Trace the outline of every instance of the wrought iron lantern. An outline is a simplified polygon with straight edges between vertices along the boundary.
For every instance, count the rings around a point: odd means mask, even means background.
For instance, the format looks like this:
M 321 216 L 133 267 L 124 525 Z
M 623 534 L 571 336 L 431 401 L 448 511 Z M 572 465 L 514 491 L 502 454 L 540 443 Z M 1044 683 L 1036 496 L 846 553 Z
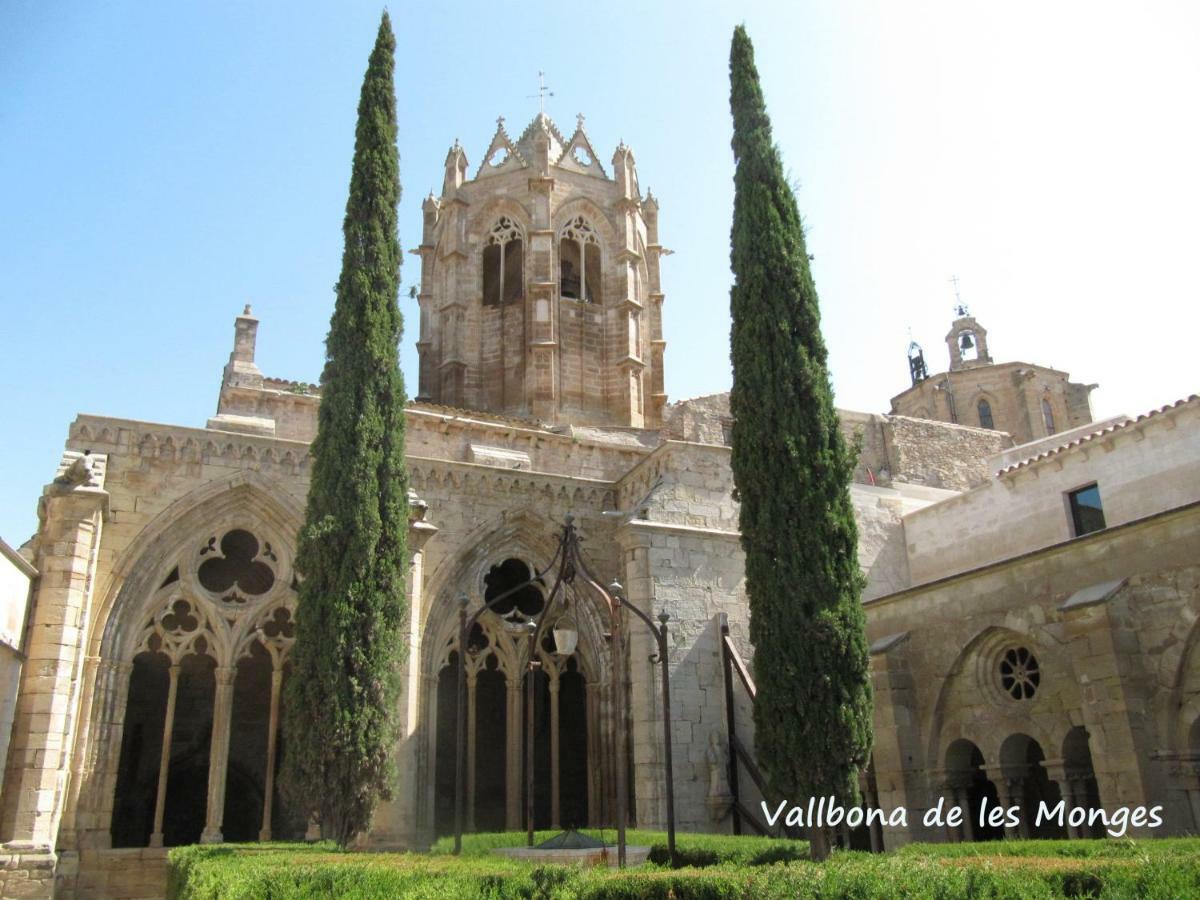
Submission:
M 579 635 L 578 626 L 568 608 L 564 610 L 564 614 L 556 621 L 552 630 L 555 650 L 556 655 L 566 657 L 572 655 L 577 647 Z

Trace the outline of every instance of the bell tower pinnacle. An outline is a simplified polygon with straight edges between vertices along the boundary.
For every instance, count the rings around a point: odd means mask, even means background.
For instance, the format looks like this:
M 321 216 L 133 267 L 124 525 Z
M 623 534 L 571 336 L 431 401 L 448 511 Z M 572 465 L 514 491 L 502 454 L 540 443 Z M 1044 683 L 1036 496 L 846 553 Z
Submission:
M 665 402 L 659 261 L 665 252 L 658 242 L 658 203 L 651 195 L 641 195 L 633 152 L 621 142 L 612 158 L 612 175 L 604 169 L 580 117 L 568 139 L 544 112 L 544 98 L 552 95 L 540 79 L 538 114 L 514 141 L 502 118 L 472 179 L 465 154 L 457 141 L 447 154 L 442 194 L 425 200 L 421 255 L 419 401 L 550 422 L 657 428 Z

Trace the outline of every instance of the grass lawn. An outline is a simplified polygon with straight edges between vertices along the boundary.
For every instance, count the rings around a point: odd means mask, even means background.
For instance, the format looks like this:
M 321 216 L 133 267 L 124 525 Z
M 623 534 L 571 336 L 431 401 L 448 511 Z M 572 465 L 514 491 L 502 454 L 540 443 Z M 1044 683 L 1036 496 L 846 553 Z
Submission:
M 181 847 L 171 851 L 168 897 L 190 900 L 261 898 L 458 898 L 678 898 L 892 898 L 1055 898 L 1059 897 L 1158 898 L 1200 897 L 1200 838 L 1078 841 L 1008 841 L 984 844 L 910 845 L 887 855 L 837 851 L 824 865 L 807 862 L 805 843 L 764 838 L 685 834 L 677 836 L 683 868 L 667 868 L 665 834 L 630 830 L 627 842 L 653 847 L 649 865 L 624 871 L 529 865 L 490 853 L 495 846 L 524 846 L 525 833 L 467 835 L 461 858 L 450 855 L 451 841 L 441 840 L 427 854 L 339 852 L 330 844 L 213 845 Z M 601 835 L 610 842 L 616 835 L 608 830 Z

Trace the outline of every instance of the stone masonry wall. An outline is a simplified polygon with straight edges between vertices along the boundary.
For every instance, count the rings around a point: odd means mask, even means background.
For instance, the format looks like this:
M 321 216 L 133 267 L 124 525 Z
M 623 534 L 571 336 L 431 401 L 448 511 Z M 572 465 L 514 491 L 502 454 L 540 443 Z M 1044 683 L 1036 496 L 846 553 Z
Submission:
M 1011 438 L 1002 432 L 898 416 L 882 417 L 883 439 L 892 480 L 932 487 L 962 491 L 981 483 L 989 476 L 986 460 L 990 456 L 1011 445 Z
M 53 853 L 0 853 L 0 898 L 44 898 L 48 900 L 55 896 L 55 876 L 56 858 Z
M 856 483 L 884 486 L 897 482 L 961 491 L 983 482 L 988 474 L 986 458 L 1013 444 L 1011 438 L 1002 432 L 913 418 L 838 410 L 842 432 L 848 442 L 860 442 L 860 454 L 853 477 Z M 723 393 L 678 402 L 669 406 L 664 431 L 668 439 L 728 446 L 731 438 L 732 419 L 729 409 L 729 394 Z
M 1167 805 L 1166 833 L 1180 833 L 1193 827 L 1181 783 L 1168 771 L 1171 755 L 1190 752 L 1188 735 L 1200 712 L 1200 656 L 1193 652 L 1200 607 L 1197 566 L 1199 510 L 1191 506 L 867 603 L 868 637 L 875 649 L 873 668 L 877 699 L 874 762 L 881 798 L 892 805 L 907 805 L 911 824 L 941 795 L 947 747 L 956 739 L 971 740 L 981 750 L 988 778 L 1000 778 L 1001 746 L 1013 734 L 1028 735 L 1038 742 L 1047 760 L 1061 760 L 1068 731 L 1080 725 L 1086 728 L 1102 806 L 1108 809 L 1153 802 Z M 1000 689 L 997 665 L 1006 649 L 1024 646 L 1039 660 L 1041 681 L 1032 700 L 1014 701 Z M 889 836 L 889 846 L 910 839 L 941 839 L 914 827 L 909 833 Z

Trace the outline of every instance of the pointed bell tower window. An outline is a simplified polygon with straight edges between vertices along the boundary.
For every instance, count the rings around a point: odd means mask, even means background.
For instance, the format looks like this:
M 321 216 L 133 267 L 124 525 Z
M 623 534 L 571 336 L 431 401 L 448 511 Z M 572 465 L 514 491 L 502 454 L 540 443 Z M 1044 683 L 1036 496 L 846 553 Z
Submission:
M 599 241 L 593 228 L 585 218 L 579 216 L 572 220 L 562 231 L 559 250 L 560 264 L 560 296 L 564 299 L 581 300 L 588 303 L 602 303 L 601 292 L 602 281 L 601 270 L 601 255 Z
M 509 218 L 503 216 L 490 231 L 484 245 L 482 257 L 483 290 L 482 294 L 484 306 L 495 306 L 512 303 L 523 299 L 523 237 L 520 227 Z
M 991 406 L 987 399 L 981 399 L 977 405 L 980 427 L 988 429 L 995 429 Z

